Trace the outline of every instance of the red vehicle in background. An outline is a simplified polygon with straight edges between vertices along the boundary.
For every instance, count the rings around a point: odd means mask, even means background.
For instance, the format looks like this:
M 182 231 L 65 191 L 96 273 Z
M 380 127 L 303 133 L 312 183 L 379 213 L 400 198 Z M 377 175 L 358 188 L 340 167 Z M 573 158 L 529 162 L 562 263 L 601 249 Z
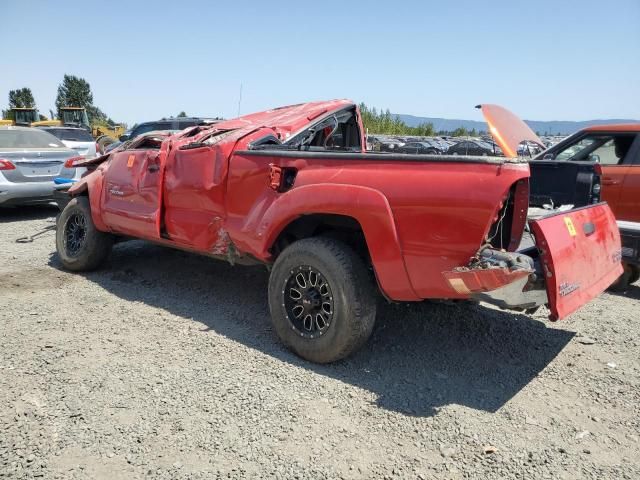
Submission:
M 113 241 L 135 237 L 240 264 L 263 263 L 270 269 L 269 302 L 274 327 L 281 340 L 298 355 L 315 362 L 330 362 L 343 358 L 359 348 L 371 334 L 376 315 L 376 290 L 390 301 L 420 301 L 426 299 L 479 299 L 507 308 L 530 311 L 547 304 L 552 321 L 563 318 L 603 291 L 620 275 L 620 239 L 610 207 L 603 203 L 554 214 L 529 223 L 538 246 L 519 251 L 529 204 L 529 164 L 522 159 L 367 152 L 359 110 L 351 101 L 339 100 L 288 106 L 220 122 L 211 126 L 197 126 L 173 135 L 152 133 L 127 143 L 108 155 L 75 164 L 91 171 L 68 191 L 72 197 L 58 219 L 56 247 L 64 267 L 78 271 L 96 268 L 108 256 Z
M 605 125 L 588 127 L 574 134 L 535 157 L 534 161 L 543 161 L 547 160 L 579 162 L 593 162 L 599 165 L 601 170 L 602 200 L 608 203 L 616 218 L 623 221 L 640 223 L 640 124 L 624 124 L 620 125 Z
M 602 199 L 608 203 L 618 222 L 622 239 L 622 249 L 624 273 L 614 285 L 613 289 L 624 290 L 640 279 L 640 124 L 603 125 L 585 128 L 536 157 L 534 160 L 565 160 L 575 162 L 595 162 L 601 170 Z
M 618 290 L 625 290 L 640 279 L 640 123 L 592 126 L 581 130 L 532 158 L 529 165 L 532 171 L 530 205 L 538 207 L 557 208 L 567 205 L 571 207 L 582 206 L 601 200 L 607 202 L 618 222 L 622 239 L 622 256 L 624 272 L 611 288 Z M 481 105 L 482 110 L 493 134 L 499 140 L 511 140 L 515 145 L 519 141 L 531 141 L 542 146 L 542 142 L 526 124 L 513 114 L 496 105 Z

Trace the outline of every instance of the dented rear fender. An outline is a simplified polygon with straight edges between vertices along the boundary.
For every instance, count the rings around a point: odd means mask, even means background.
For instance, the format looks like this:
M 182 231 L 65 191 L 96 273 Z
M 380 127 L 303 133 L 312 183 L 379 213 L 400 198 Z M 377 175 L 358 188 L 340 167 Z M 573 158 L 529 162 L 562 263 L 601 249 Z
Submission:
M 316 214 L 331 214 L 351 217 L 359 223 L 363 231 L 378 283 L 384 295 L 397 301 L 415 301 L 421 299 L 414 290 L 408 275 L 392 210 L 387 199 L 382 192 L 372 188 L 358 185 L 342 184 L 312 184 L 298 187 L 280 195 L 265 211 L 255 216 L 260 225 L 246 225 L 243 230 L 255 232 L 250 248 L 258 258 L 265 258 L 280 233 L 292 222 L 304 215 Z

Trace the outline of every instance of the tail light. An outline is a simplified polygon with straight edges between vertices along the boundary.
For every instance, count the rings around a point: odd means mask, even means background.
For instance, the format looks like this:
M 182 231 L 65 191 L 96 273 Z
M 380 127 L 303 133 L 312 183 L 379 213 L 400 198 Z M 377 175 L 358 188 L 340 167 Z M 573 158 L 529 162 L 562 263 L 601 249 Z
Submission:
M 0 170 L 15 170 L 16 168 L 14 164 L 10 161 L 5 159 L 0 159 Z
M 282 181 L 282 168 L 273 164 L 270 164 L 269 183 L 270 188 L 276 191 L 280 189 Z
M 290 189 L 294 184 L 297 172 L 297 169 L 290 167 L 281 167 L 274 164 L 270 164 L 269 183 L 270 188 L 280 193 L 284 192 Z
M 67 168 L 73 168 L 75 167 L 74 163 L 85 159 L 85 157 L 81 156 L 75 156 L 77 157 L 72 157 L 66 160 L 64 164 L 64 167 Z

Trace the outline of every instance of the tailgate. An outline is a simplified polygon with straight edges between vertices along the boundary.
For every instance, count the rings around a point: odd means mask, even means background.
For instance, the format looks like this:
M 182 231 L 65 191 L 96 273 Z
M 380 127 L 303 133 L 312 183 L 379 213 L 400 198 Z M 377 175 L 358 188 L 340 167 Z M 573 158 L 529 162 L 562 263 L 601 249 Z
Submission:
M 620 237 L 614 216 L 606 202 L 561 213 L 530 222 L 540 254 L 540 258 L 546 280 L 546 287 L 551 320 L 558 320 L 564 318 L 601 293 L 608 287 L 622 274 Z

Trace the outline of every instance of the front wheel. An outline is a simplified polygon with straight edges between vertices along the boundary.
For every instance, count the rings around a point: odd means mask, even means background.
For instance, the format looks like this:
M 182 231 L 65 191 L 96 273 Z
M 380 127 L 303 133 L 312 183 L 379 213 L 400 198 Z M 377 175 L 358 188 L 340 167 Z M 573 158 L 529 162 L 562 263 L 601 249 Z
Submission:
M 283 251 L 274 264 L 269 281 L 269 302 L 273 325 L 278 335 L 285 345 L 302 358 L 318 363 L 329 363 L 346 357 L 361 347 L 370 336 L 375 322 L 376 304 L 371 276 L 364 263 L 347 245 L 329 238 L 311 238 L 297 241 Z
M 86 271 L 95 269 L 109 256 L 113 242 L 113 235 L 97 230 L 92 220 L 89 201 L 88 197 L 80 196 L 70 200 L 58 218 L 56 232 L 56 247 L 59 258 L 66 269 L 74 271 Z

